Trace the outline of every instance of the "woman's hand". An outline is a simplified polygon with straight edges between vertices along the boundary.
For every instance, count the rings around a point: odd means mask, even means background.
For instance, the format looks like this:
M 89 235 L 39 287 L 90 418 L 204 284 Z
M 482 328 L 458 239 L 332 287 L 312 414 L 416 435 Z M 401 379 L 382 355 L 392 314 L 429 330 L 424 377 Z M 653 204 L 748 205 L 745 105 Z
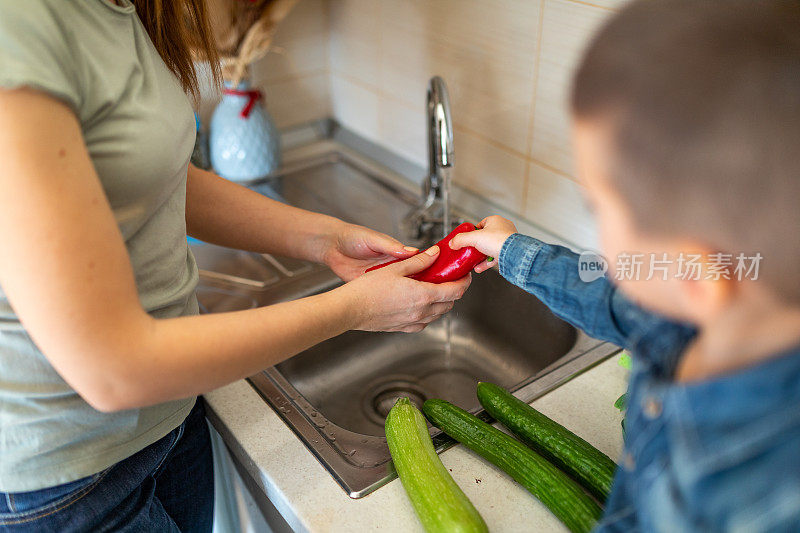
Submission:
M 406 258 L 419 252 L 416 248 L 406 247 L 394 238 L 379 232 L 361 226 L 344 223 L 336 230 L 328 240 L 326 248 L 322 256 L 322 261 L 327 265 L 344 281 L 349 281 L 363 274 L 367 268 L 393 259 Z
M 459 249 L 468 246 L 474 247 L 489 257 L 474 268 L 475 273 L 480 273 L 497 264 L 502 246 L 511 235 L 517 232 L 516 226 L 510 221 L 502 217 L 495 215 L 483 219 L 477 226 L 478 230 L 458 234 L 451 240 L 450 245 L 452 249 Z
M 466 276 L 460 280 L 438 284 L 415 281 L 405 276 L 419 272 L 433 264 L 439 253 L 438 247 L 434 246 L 426 251 L 405 260 L 365 274 L 335 290 L 344 291 L 352 298 L 351 309 L 355 313 L 353 329 L 372 331 L 392 331 L 417 332 L 452 309 L 455 301 L 461 298 L 471 283 L 471 276 Z

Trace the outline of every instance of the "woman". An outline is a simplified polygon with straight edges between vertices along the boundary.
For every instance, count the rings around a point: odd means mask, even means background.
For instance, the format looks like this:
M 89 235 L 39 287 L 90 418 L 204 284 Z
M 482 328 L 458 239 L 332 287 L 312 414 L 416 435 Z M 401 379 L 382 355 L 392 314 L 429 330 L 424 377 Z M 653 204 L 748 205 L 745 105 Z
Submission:
M 0 0 L 0 285 L 0 518 L 0 528 L 16 531 L 121 530 L 136 531 L 209 531 L 213 498 L 210 448 L 199 394 L 250 375 L 349 329 L 417 332 L 450 309 L 469 284 L 469 279 L 442 285 L 419 283 L 404 277 L 433 263 L 436 248 L 360 277 L 365 268 L 391 258 L 406 258 L 415 252 L 386 235 L 275 202 L 188 164 L 193 142 L 193 113 L 185 92 L 196 92 L 197 83 L 189 52 L 190 36 L 215 65 L 202 0 Z M 325 263 L 348 283 L 328 293 L 255 310 L 198 316 L 194 292 L 198 271 L 186 243 L 187 233 L 204 241 L 257 252 L 269 252 Z

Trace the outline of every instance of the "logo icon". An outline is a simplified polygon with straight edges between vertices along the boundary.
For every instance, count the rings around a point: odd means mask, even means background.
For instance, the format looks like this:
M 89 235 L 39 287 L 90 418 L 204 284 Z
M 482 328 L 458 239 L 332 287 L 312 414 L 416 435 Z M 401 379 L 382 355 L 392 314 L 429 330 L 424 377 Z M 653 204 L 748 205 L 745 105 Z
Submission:
M 585 251 L 580 254 L 578 262 L 578 273 L 581 280 L 587 283 L 594 281 L 604 276 L 608 269 L 608 263 L 604 257 L 598 253 L 593 251 Z

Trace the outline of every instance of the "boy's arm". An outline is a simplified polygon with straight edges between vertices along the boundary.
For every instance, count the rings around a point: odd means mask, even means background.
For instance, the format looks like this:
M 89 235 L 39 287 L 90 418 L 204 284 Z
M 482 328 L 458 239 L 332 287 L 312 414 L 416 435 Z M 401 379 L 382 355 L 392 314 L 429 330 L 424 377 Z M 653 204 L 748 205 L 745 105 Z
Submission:
M 500 272 L 507 280 L 539 298 L 556 315 L 584 331 L 591 336 L 626 348 L 631 334 L 647 324 L 664 319 L 643 309 L 626 298 L 604 277 L 586 283 L 579 278 L 578 255 L 564 247 L 545 243 L 532 237 L 514 233 L 504 241 L 499 256 Z

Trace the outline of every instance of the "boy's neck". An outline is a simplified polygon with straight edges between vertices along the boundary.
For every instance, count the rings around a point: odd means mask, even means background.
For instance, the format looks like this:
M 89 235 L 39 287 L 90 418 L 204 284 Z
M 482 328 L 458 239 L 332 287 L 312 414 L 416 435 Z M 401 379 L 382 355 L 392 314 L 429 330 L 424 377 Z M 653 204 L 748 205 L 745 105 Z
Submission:
M 800 309 L 770 304 L 755 306 L 736 306 L 723 316 L 711 323 L 702 326 L 697 336 L 684 353 L 676 370 L 675 380 L 681 382 L 687 382 L 708 379 L 737 371 L 770 359 L 800 345 Z

